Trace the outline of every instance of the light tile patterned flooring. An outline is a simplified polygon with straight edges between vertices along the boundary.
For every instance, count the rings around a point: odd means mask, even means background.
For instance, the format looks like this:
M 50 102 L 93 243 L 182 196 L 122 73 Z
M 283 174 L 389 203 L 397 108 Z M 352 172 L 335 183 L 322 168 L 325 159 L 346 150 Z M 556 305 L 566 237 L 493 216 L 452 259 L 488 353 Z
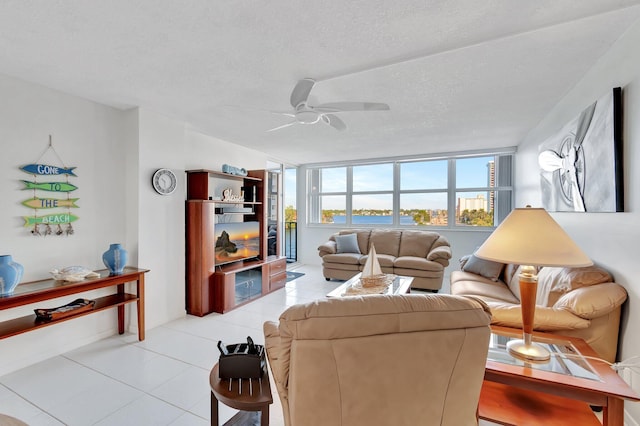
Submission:
M 147 331 L 145 341 L 139 343 L 135 334 L 116 335 L 0 377 L 0 412 L 14 416 L 33 426 L 56 425 L 144 426 L 149 425 L 194 426 L 210 424 L 210 391 L 208 379 L 210 370 L 218 358 L 217 341 L 222 340 L 227 343 L 242 342 L 250 335 L 256 343 L 264 343 L 262 324 L 268 320 L 276 321 L 280 314 L 288 306 L 322 298 L 341 283 L 336 281 L 326 282 L 322 276 L 320 267 L 303 265 L 294 269 L 306 275 L 288 283 L 286 287 L 224 315 L 211 314 L 202 318 L 187 316 Z M 270 408 L 270 423 L 275 426 L 284 425 L 279 399 L 274 391 L 274 403 Z M 237 411 L 220 404 L 220 423 L 229 419 Z

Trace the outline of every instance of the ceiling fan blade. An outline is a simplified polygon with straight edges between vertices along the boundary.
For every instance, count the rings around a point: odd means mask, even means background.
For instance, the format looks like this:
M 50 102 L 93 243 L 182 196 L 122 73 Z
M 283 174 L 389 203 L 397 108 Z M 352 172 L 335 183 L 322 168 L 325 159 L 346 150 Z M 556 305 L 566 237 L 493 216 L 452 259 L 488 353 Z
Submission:
M 295 117 L 295 114 L 289 112 L 283 111 L 277 111 L 259 108 L 251 106 L 242 106 L 225 104 L 221 107 L 227 108 L 231 108 L 243 111 L 252 111 L 282 115 L 290 117 Z
M 296 121 L 292 121 L 292 122 L 276 127 L 268 130 L 266 130 L 266 132 L 270 132 L 285 128 L 293 125 L 297 123 Z
M 365 111 L 388 110 L 390 109 L 389 105 L 384 103 L 360 102 L 335 102 L 331 103 L 326 103 L 318 105 L 313 107 L 316 111 L 323 112 L 332 112 L 355 111 Z
M 311 90 L 315 84 L 315 80 L 308 78 L 304 78 L 306 79 L 299 80 L 292 92 L 290 100 L 291 104 L 294 108 L 300 104 L 307 101 L 309 94 Z
M 324 122 L 331 126 L 340 131 L 346 130 L 347 127 L 345 123 L 339 118 L 335 115 L 331 114 L 323 114 L 322 117 Z
M 286 112 L 272 111 L 271 112 L 272 114 L 281 115 L 293 118 L 295 118 L 295 114 Z

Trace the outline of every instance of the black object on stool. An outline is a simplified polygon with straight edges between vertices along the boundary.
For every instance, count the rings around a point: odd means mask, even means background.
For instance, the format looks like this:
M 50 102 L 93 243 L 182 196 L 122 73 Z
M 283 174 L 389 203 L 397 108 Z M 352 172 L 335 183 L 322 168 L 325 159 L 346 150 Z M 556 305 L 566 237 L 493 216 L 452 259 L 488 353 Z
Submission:
M 218 341 L 218 348 L 221 352 L 219 360 L 219 377 L 222 379 L 258 379 L 262 377 L 263 371 L 266 364 L 264 346 L 255 344 L 251 338 L 247 336 L 247 343 L 242 343 L 229 345 L 225 345 L 222 341 Z

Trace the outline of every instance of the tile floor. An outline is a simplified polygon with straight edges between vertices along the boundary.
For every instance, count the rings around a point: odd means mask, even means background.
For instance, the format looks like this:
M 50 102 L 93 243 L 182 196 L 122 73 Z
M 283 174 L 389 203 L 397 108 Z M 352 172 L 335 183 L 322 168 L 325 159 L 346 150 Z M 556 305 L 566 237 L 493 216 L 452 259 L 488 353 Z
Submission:
M 284 288 L 224 315 L 211 314 L 202 318 L 187 316 L 147 331 L 146 340 L 140 343 L 134 334 L 116 335 L 0 377 L 0 411 L 21 419 L 32 426 L 57 425 L 142 426 L 149 425 L 196 426 L 210 424 L 210 391 L 208 379 L 210 370 L 218 358 L 217 341 L 222 340 L 229 343 L 244 341 L 249 335 L 258 343 L 264 343 L 262 325 L 264 321 L 276 319 L 287 306 L 322 298 L 341 283 L 325 281 L 318 266 L 299 266 L 295 270 L 306 275 L 288 283 Z M 274 403 L 270 408 L 270 423 L 275 426 L 284 425 L 279 399 L 274 392 Z M 236 411 L 220 404 L 220 423 L 232 417 Z
M 288 283 L 284 288 L 226 314 L 211 314 L 202 318 L 187 316 L 147 331 L 145 341 L 139 342 L 135 334 L 116 335 L 0 377 L 0 411 L 21 419 L 32 426 L 49 425 L 133 425 L 137 426 L 152 425 L 210 425 L 210 402 L 209 373 L 218 358 L 217 340 L 222 340 L 229 343 L 240 342 L 250 336 L 258 343 L 264 343 L 262 325 L 267 320 L 276 320 L 287 306 L 320 298 L 340 284 L 322 279 L 320 266 L 300 266 L 295 270 L 306 275 Z M 274 394 L 274 403 L 271 407 L 271 425 L 284 425 L 278 398 Z M 220 404 L 220 419 L 223 423 L 237 411 Z

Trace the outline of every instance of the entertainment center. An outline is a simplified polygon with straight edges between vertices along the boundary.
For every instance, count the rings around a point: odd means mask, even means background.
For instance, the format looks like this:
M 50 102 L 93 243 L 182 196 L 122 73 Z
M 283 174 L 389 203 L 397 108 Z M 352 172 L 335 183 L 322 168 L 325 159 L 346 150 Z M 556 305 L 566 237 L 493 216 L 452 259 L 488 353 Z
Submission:
M 269 212 L 278 211 L 280 176 L 267 170 L 249 170 L 247 176 L 234 175 L 210 170 L 187 170 L 186 233 L 186 309 L 188 314 L 203 316 L 213 312 L 224 313 L 284 286 L 286 281 L 286 258 L 280 255 L 279 237 L 281 226 L 281 220 Z M 269 228 L 277 229 L 275 250 L 269 248 Z M 240 229 L 242 223 L 246 224 L 245 229 Z M 257 239 L 253 234 L 257 228 Z

